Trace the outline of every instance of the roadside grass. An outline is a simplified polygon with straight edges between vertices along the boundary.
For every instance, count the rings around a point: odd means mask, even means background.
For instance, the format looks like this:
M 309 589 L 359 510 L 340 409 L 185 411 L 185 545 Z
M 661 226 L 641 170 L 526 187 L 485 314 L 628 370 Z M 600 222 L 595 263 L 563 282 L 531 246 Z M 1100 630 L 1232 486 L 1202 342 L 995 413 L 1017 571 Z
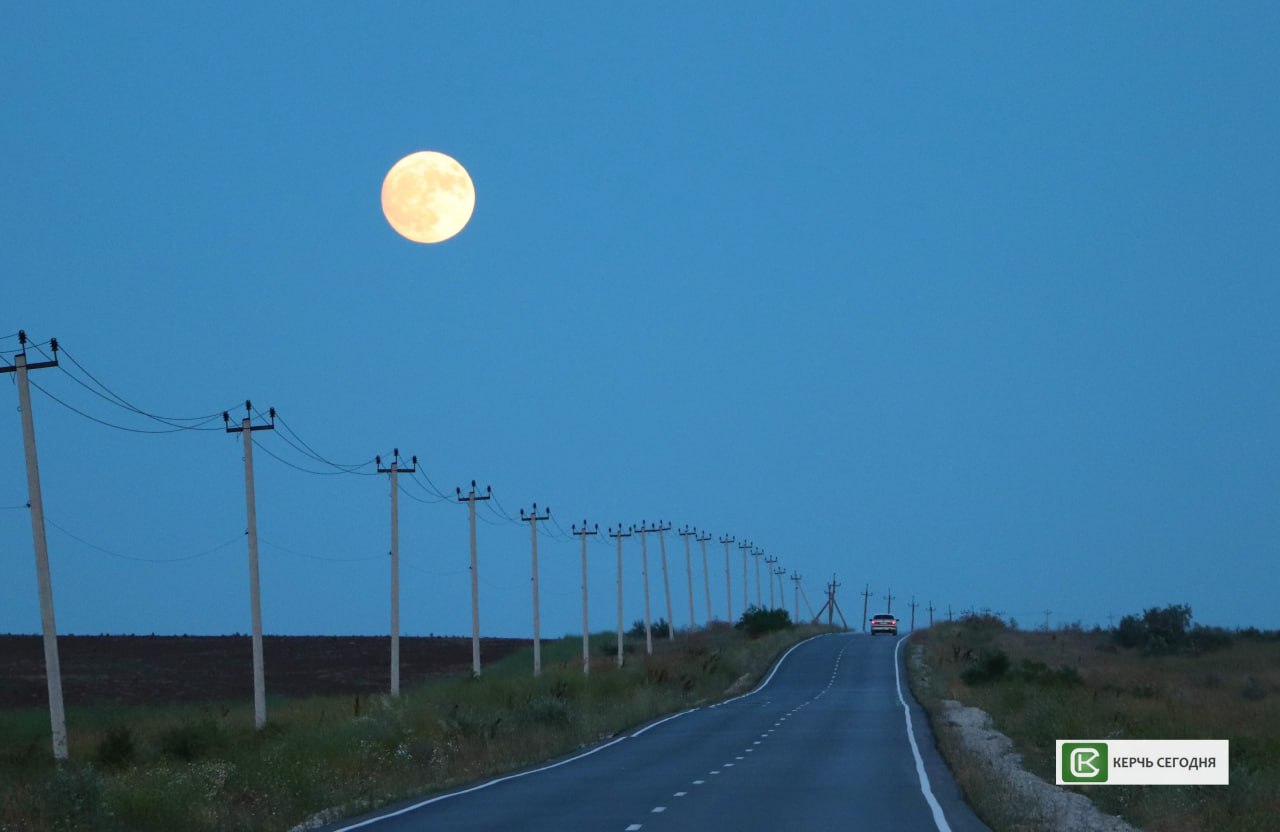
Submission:
M 567 754 L 650 719 L 748 690 L 787 647 L 826 628 L 796 627 L 752 640 L 727 626 L 655 642 L 654 656 L 645 656 L 643 642 L 628 645 L 624 668 L 615 666 L 613 634 L 591 635 L 591 675 L 582 674 L 581 636 L 542 642 L 543 675 L 533 679 L 531 646 L 485 667 L 482 678 L 448 677 L 403 691 L 398 699 L 383 694 L 268 700 L 269 726 L 256 733 L 251 703 L 146 707 L 104 706 L 68 709 L 70 762 L 55 766 L 51 758 L 47 710 L 28 709 L 0 711 L 0 832 L 212 830 L 284 830 L 337 819 L 410 797 L 432 793 Z
M 1020 806 L 1016 795 L 992 780 L 985 764 L 963 750 L 942 715 L 941 700 L 953 699 L 991 714 L 995 728 L 1011 738 L 1027 769 L 1053 783 L 1055 740 L 1071 738 L 1230 739 L 1230 785 L 1225 787 L 1109 787 L 1077 788 L 1107 814 L 1120 816 L 1148 832 L 1181 832 L 1230 829 L 1239 832 L 1274 831 L 1280 814 L 1280 642 L 1236 637 L 1230 647 L 1193 654 L 1145 655 L 1135 649 L 1118 647 L 1107 634 L 1078 631 L 1024 632 L 979 620 L 936 626 L 913 639 L 924 662 L 911 662 L 912 689 L 930 714 L 939 745 L 976 811 L 996 830 L 1037 829 L 1033 807 Z M 1008 670 L 987 675 L 983 670 L 1000 654 L 1008 657 Z

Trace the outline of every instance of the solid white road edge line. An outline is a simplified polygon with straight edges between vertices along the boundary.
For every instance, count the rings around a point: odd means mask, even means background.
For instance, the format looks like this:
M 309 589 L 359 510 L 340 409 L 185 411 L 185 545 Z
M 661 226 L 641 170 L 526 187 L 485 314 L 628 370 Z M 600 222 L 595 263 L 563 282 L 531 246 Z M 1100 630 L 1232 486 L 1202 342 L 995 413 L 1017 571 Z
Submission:
M 909 638 L 909 634 L 900 639 L 894 649 L 894 659 L 895 681 L 898 697 L 903 707 L 908 736 L 913 755 L 922 793 L 930 807 L 935 824 L 938 832 L 952 832 L 950 827 L 940 806 L 932 792 L 930 784 L 915 737 L 908 703 L 903 696 L 899 663 L 899 654 L 902 644 Z
M 652 724 L 631 735 L 625 735 L 580 754 L 546 766 L 497 778 L 466 789 L 436 796 L 397 810 L 333 830 L 333 832 L 347 832 L 369 826 L 380 821 L 410 813 L 426 806 L 452 798 L 478 791 L 500 783 L 557 768 L 595 754 L 629 738 L 634 738 L 659 725 L 700 709 L 696 707 L 686 711 L 675 714 Z M 827 635 L 823 634 L 805 640 L 794 645 L 777 661 L 768 676 L 754 689 L 748 693 L 715 705 L 712 708 L 754 695 L 768 685 L 785 659 L 798 647 L 807 642 Z

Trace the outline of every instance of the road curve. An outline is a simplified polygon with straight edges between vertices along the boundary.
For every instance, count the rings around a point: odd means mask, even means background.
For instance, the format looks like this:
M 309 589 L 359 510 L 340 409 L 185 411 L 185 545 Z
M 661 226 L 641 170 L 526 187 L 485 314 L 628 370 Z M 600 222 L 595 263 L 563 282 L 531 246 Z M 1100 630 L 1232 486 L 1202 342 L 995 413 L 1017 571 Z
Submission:
M 566 829 L 612 832 L 685 832 L 827 828 L 961 832 L 988 829 L 963 802 L 952 777 L 938 755 L 924 713 L 909 695 L 897 640 L 856 634 L 820 636 L 796 646 L 782 659 L 761 687 L 745 696 L 655 722 L 581 754 L 541 767 L 327 827 L 330 832 L 375 832 L 517 830 L 524 832 L 561 832 Z

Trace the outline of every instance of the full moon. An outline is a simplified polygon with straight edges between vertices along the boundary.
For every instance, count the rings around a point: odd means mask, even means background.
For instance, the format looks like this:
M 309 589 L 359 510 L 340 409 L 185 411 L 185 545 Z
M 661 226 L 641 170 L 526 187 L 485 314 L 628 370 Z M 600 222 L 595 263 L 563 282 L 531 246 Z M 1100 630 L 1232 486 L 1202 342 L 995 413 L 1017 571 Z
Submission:
M 389 169 L 382 186 L 381 202 L 384 215 L 394 230 L 407 239 L 421 243 L 437 243 L 451 238 L 466 226 L 474 210 L 475 192 L 472 180 L 463 166 L 448 155 L 433 151 L 418 151 L 403 158 Z

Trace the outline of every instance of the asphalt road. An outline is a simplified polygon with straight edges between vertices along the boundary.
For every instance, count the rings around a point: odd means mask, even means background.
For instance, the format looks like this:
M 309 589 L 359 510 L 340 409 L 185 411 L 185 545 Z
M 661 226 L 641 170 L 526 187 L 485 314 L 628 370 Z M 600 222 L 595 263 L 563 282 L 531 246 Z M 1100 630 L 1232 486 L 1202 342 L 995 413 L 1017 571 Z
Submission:
M 906 690 L 904 658 L 895 663 L 897 638 L 856 635 L 827 635 L 802 643 L 785 656 L 763 686 L 747 696 L 652 723 L 579 755 L 543 767 L 331 827 L 332 831 L 361 829 L 370 832 L 517 830 L 524 832 L 562 832 L 567 829 L 612 832 L 700 832 L 714 830 L 852 829 L 968 832 L 987 829 L 961 800 L 957 787 L 935 750 L 925 715 Z M 898 678 L 912 718 L 910 731 L 899 694 Z

